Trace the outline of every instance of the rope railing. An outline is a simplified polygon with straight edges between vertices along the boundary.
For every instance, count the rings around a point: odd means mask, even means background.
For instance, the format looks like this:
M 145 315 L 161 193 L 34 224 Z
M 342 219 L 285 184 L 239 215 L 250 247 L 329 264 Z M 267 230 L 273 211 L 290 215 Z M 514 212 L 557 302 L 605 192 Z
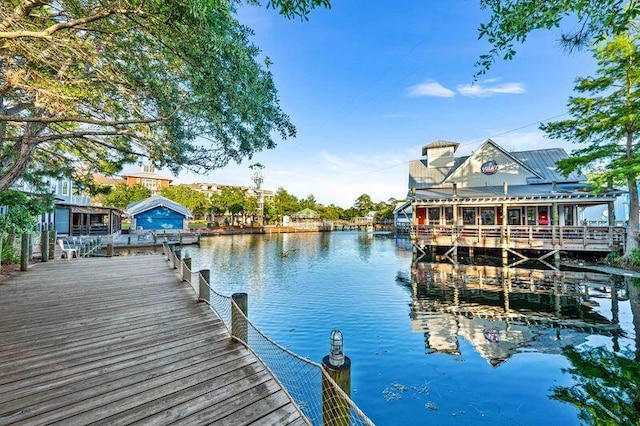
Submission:
M 231 338 L 242 343 L 259 358 L 309 421 L 312 425 L 374 425 L 350 398 L 350 375 L 345 384 L 341 377 L 333 374 L 332 369 L 298 355 L 272 340 L 258 329 L 247 317 L 247 293 L 237 293 L 231 296 L 221 294 L 212 287 L 209 270 L 193 271 L 190 258 L 180 260 L 180 251 L 174 249 L 171 244 L 163 243 L 163 253 L 178 272 L 184 281 L 188 281 L 200 301 L 207 303 L 215 314 L 221 319 L 231 334 Z

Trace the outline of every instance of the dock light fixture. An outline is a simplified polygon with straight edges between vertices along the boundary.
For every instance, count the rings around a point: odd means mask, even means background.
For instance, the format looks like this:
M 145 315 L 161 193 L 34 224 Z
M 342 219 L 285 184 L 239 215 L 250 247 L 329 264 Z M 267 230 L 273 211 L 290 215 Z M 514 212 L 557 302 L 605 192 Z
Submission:
M 339 329 L 333 329 L 330 334 L 330 345 L 329 364 L 336 367 L 341 367 L 344 363 L 344 353 L 343 336 Z

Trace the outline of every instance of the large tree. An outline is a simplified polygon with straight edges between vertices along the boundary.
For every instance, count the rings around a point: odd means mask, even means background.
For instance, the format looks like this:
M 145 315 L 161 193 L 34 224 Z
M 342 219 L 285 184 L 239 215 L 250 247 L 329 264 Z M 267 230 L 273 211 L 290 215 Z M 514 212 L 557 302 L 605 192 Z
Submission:
M 602 43 L 595 50 L 595 56 L 598 62 L 598 69 L 595 77 L 578 78 L 574 89 L 583 96 L 571 97 L 568 104 L 570 119 L 546 124 L 540 127 L 552 138 L 566 139 L 586 146 L 573 152 L 571 157 L 560 161 L 558 165 L 559 170 L 567 175 L 575 170 L 589 168 L 595 171 L 592 175 L 593 180 L 600 188 L 611 182 L 623 183 L 629 190 L 629 219 L 627 239 L 626 254 L 639 247 L 638 236 L 639 215 L 637 178 L 640 174 L 640 37 L 622 34 L 614 37 L 610 41 Z
M 480 57 L 476 65 L 478 74 L 486 72 L 497 59 L 512 59 L 516 52 L 516 44 L 523 43 L 532 32 L 542 29 L 547 30 L 560 29 L 560 38 L 562 46 L 569 50 L 588 46 L 593 42 L 601 42 L 615 35 L 627 32 L 634 24 L 640 13 L 640 3 L 633 0 L 479 0 L 481 7 L 490 11 L 490 19 L 479 27 L 479 37 L 487 40 L 491 45 L 490 51 Z
M 0 192 L 21 177 L 30 180 L 42 175 L 79 174 L 79 162 L 110 175 L 142 155 L 157 166 L 166 166 L 176 173 L 183 166 L 203 172 L 251 156 L 254 152 L 275 146 L 274 133 L 283 138 L 295 136 L 295 129 L 280 107 L 267 59 L 262 62 L 258 49 L 249 42 L 250 30 L 235 19 L 235 9 L 240 0 L 102 0 L 5 0 L 0 8 Z M 268 5 L 289 17 L 306 17 L 313 6 L 328 6 L 328 0 L 269 0 Z M 260 0 L 248 0 L 255 5 Z
M 118 184 L 105 195 L 100 195 L 94 198 L 94 201 L 105 206 L 114 207 L 124 210 L 130 204 L 142 200 L 151 196 L 151 190 L 140 184 L 130 186 L 125 182 L 123 182 Z
M 184 206 L 192 212 L 195 218 L 204 217 L 207 212 L 209 205 L 209 201 L 204 193 L 195 190 L 185 185 L 172 185 L 161 189 L 160 194 L 161 195 Z

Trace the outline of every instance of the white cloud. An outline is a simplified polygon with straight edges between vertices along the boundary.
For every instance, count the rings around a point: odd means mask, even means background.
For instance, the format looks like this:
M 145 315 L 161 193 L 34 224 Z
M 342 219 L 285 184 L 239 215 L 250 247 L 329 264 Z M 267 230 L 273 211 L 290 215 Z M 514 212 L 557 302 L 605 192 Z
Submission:
M 492 79 L 490 80 L 486 80 L 482 82 L 477 82 L 473 84 L 458 85 L 457 88 L 458 93 L 463 96 L 484 97 L 493 96 L 499 94 L 521 94 L 525 92 L 524 84 L 517 82 L 511 82 L 499 84 L 490 84 L 496 81 L 496 79 Z
M 439 97 L 443 97 L 450 98 L 456 95 L 454 91 L 449 89 L 434 81 L 429 80 L 420 84 L 412 86 L 407 89 L 409 96 L 414 97 L 426 96 Z

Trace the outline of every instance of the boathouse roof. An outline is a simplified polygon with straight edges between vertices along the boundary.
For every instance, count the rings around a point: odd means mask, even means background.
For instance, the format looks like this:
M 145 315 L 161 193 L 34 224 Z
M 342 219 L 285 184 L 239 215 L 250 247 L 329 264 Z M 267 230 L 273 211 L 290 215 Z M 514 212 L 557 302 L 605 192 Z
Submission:
M 185 218 L 191 218 L 193 217 L 190 211 L 186 207 L 167 198 L 159 195 L 155 195 L 134 203 L 128 205 L 125 212 L 127 216 L 135 216 L 139 214 L 153 209 L 159 207 L 164 207 L 185 216 Z

